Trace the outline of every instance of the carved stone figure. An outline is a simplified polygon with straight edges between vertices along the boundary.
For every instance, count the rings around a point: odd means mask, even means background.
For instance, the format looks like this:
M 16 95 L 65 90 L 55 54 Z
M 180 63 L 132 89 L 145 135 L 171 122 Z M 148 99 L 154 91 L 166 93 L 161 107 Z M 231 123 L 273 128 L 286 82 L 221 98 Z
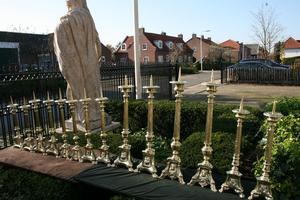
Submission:
M 87 97 L 92 99 L 89 108 L 89 117 L 91 130 L 98 128 L 100 124 L 99 122 L 100 118 L 99 109 L 94 99 L 99 98 L 101 85 L 100 78 L 100 64 L 99 60 L 101 56 L 101 45 L 95 25 L 92 17 L 87 6 L 86 0 L 66 0 L 68 11 L 66 15 L 62 17 L 54 33 L 54 48 L 58 61 L 60 70 L 62 73 L 68 84 L 67 89 L 67 98 L 70 99 L 72 91 L 74 99 L 84 99 L 84 87 L 86 90 Z M 79 103 L 77 108 L 79 122 L 84 123 L 84 116 L 82 107 Z

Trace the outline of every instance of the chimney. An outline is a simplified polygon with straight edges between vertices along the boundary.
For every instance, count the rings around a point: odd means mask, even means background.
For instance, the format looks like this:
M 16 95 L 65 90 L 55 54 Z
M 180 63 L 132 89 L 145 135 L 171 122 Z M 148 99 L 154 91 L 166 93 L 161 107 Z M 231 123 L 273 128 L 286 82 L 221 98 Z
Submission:
M 192 38 L 196 38 L 197 36 L 197 34 L 193 33 L 192 36 Z
M 141 28 L 139 29 L 140 33 L 144 33 L 145 32 L 145 28 Z
M 211 37 L 206 38 L 210 41 L 211 41 Z
M 166 36 L 166 32 L 161 32 L 161 35 Z
M 179 34 L 178 37 L 179 38 L 183 39 L 183 34 Z
M 204 35 L 201 35 L 201 39 L 204 39 Z

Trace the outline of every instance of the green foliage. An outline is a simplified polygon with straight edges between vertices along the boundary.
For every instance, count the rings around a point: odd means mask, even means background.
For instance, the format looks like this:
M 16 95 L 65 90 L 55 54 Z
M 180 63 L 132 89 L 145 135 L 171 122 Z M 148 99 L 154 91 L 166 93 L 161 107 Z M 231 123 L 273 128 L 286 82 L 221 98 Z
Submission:
M 235 136 L 233 134 L 221 132 L 216 132 L 212 134 L 212 142 L 213 154 L 211 162 L 213 165 L 215 170 L 224 173 L 231 169 L 231 164 L 233 153 Z M 194 133 L 191 135 L 182 143 L 181 152 L 182 165 L 188 167 L 192 167 L 196 168 L 198 163 L 200 163 L 203 159 L 203 155 L 201 149 L 203 146 L 205 134 L 203 132 L 199 133 Z
M 277 128 L 274 135 L 272 154 L 272 158 L 271 173 L 270 173 L 273 191 L 278 199 L 293 199 L 300 198 L 300 153 L 299 149 L 300 143 L 300 118 L 291 114 L 282 118 L 277 125 Z M 261 175 L 264 160 L 264 156 L 261 156 L 258 161 L 254 163 L 255 175 Z M 266 124 L 262 129 L 266 132 Z
M 199 71 L 198 70 L 196 67 L 188 65 L 184 65 L 186 66 L 182 66 L 181 70 L 182 74 L 195 74 Z
M 294 97 L 282 97 L 278 99 L 277 100 L 276 107 L 276 111 L 279 112 L 280 112 L 284 115 L 294 114 L 296 115 L 300 115 L 300 98 Z M 270 111 L 272 110 L 272 106 L 273 102 L 271 102 L 267 104 L 264 110 L 265 111 Z
M 8 167 L 0 166 L 0 200 L 23 199 L 34 200 L 49 199 L 53 200 L 68 199 L 79 199 L 77 189 L 76 191 L 71 183 L 53 178 L 45 176 L 31 172 L 12 168 Z
M 181 111 L 181 135 L 182 139 L 187 138 L 191 133 L 205 130 L 207 103 L 205 102 L 183 101 Z M 155 135 L 159 135 L 166 138 L 171 139 L 173 134 L 175 107 L 174 101 L 161 100 L 161 101 L 154 101 L 154 131 Z M 236 119 L 231 111 L 238 107 L 234 105 L 216 104 L 214 109 L 213 128 L 214 131 L 221 131 L 235 133 L 236 129 Z M 129 101 L 129 127 L 132 132 L 136 132 L 147 126 L 147 102 L 139 100 L 140 101 Z M 259 128 L 262 117 L 261 111 L 255 108 L 247 107 L 251 112 L 244 124 L 245 128 L 249 134 L 253 136 Z M 122 102 L 112 102 L 108 104 L 107 110 L 115 121 L 122 121 Z

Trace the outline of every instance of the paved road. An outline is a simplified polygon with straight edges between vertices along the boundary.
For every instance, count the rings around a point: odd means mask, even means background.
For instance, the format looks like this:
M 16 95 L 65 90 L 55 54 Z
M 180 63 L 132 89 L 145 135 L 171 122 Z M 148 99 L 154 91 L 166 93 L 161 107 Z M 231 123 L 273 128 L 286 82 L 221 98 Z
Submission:
M 220 84 L 220 78 L 220 72 L 215 72 L 216 81 L 219 85 L 217 94 L 216 95 L 216 101 L 220 102 L 224 102 L 237 104 L 243 96 L 245 99 L 245 103 L 256 106 L 261 107 L 266 103 L 271 101 L 275 98 L 283 96 L 291 96 L 300 97 L 300 86 L 282 86 L 266 85 L 244 84 Z M 207 100 L 206 85 L 205 87 L 206 82 L 210 80 L 210 72 L 199 73 L 199 74 L 183 76 L 183 79 L 190 82 L 186 85 L 184 95 L 186 99 L 193 100 Z

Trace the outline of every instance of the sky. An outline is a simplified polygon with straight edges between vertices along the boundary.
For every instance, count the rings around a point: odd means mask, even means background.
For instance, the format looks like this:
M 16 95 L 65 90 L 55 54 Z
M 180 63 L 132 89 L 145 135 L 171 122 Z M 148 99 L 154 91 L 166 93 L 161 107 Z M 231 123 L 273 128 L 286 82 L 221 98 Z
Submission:
M 283 30 L 280 40 L 286 40 L 289 36 L 300 40 L 299 12 L 300 4 L 300 0 L 194 0 L 139 0 L 139 26 L 145 28 L 146 32 L 160 33 L 163 31 L 170 35 L 176 36 L 183 33 L 185 42 L 192 37 L 193 33 L 207 37 L 211 37 L 213 41 L 220 43 L 228 39 L 232 39 L 238 41 L 246 43 L 256 43 L 254 36 L 252 26 L 254 22 L 253 14 L 262 6 L 266 6 L 270 7 L 275 11 L 278 23 L 282 24 Z M 65 0 L 0 0 L 0 31 L 13 31 L 30 32 L 44 34 L 53 32 L 61 16 L 65 15 L 67 11 Z M 133 35 L 134 31 L 133 14 L 133 0 L 87 0 L 89 8 L 93 17 L 102 43 L 115 46 L 120 42 L 128 35 Z M 205 32 L 205 30 L 210 30 L 210 32 Z

